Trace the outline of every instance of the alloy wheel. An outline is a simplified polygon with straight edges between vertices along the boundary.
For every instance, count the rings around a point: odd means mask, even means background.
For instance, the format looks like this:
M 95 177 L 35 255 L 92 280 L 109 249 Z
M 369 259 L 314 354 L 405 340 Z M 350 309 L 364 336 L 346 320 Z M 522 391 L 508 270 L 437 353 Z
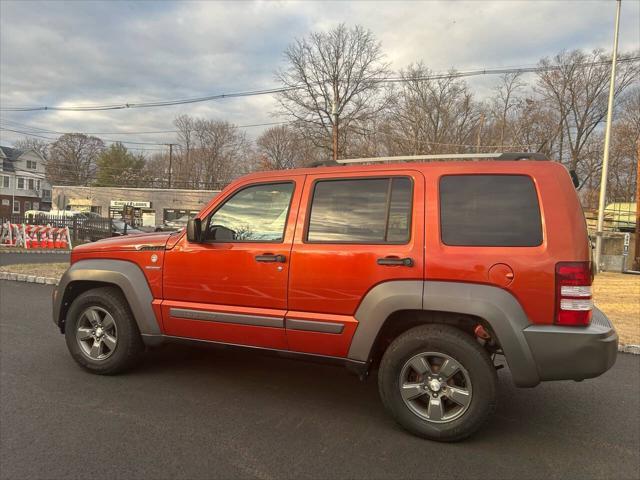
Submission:
M 406 406 L 416 415 L 424 420 L 435 423 L 447 423 L 458 419 L 467 411 L 472 399 L 472 387 L 470 377 L 466 369 L 456 360 L 447 354 L 436 352 L 424 352 L 413 356 L 404 365 L 401 371 L 399 382 L 399 386 L 402 398 Z
M 76 331 L 76 339 L 82 353 L 93 361 L 101 361 L 110 357 L 115 350 L 117 343 L 117 327 L 111 314 L 103 308 L 96 306 L 92 306 L 84 310 L 78 321 Z

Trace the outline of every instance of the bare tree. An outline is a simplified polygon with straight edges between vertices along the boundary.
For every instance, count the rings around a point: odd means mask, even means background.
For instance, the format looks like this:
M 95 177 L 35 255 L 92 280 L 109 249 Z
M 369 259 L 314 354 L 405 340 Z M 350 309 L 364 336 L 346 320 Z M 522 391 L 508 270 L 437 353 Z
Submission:
M 156 153 L 150 156 L 147 160 L 141 175 L 145 185 L 152 187 L 163 187 L 168 186 L 169 157 L 168 153 L 162 152 L 164 153 Z M 179 188 L 185 188 L 184 184 L 177 180 L 178 181 L 172 181 L 172 186 Z
M 252 158 L 250 145 L 245 133 L 229 122 L 194 118 L 183 114 L 174 120 L 178 133 L 178 152 L 174 157 L 172 168 L 173 176 L 172 183 L 183 188 L 216 188 L 227 183 L 239 175 L 252 170 Z M 163 165 L 167 169 L 166 160 L 155 159 L 154 163 L 158 166 Z
M 492 100 L 492 114 L 495 119 L 495 123 L 498 128 L 499 134 L 497 138 L 498 144 L 503 147 L 505 144 L 505 135 L 513 117 L 510 118 L 510 113 L 516 109 L 520 100 L 518 94 L 523 90 L 526 85 L 523 81 L 521 73 L 517 72 L 515 73 L 507 73 L 501 76 L 499 84 L 495 87 L 495 94 Z
M 286 90 L 277 97 L 283 113 L 296 121 L 299 128 L 317 146 L 333 152 L 334 159 L 343 154 L 346 135 L 350 128 L 369 119 L 384 107 L 384 101 L 379 94 L 381 89 L 380 78 L 389 74 L 388 65 L 384 62 L 381 45 L 370 31 L 360 26 L 349 28 L 342 24 L 327 32 L 312 33 L 306 38 L 296 40 L 285 52 L 287 66 L 275 74 Z
M 583 150 L 587 149 L 592 136 L 607 114 L 607 99 L 610 73 L 609 58 L 599 49 L 587 54 L 578 49 L 570 52 L 561 52 L 552 59 L 544 58 L 539 66 L 551 68 L 538 74 L 538 91 L 543 99 L 556 109 L 559 124 L 557 128 L 560 134 L 559 161 L 563 160 L 564 148 L 568 149 L 569 158 L 568 165 L 570 169 L 580 171 Z M 615 92 L 616 104 L 623 92 L 637 79 L 640 72 L 637 62 L 619 63 Z M 622 59 L 631 55 L 623 54 Z
M 473 145 L 480 122 L 480 105 L 474 101 L 472 93 L 465 82 L 452 76 L 432 78 L 432 72 L 421 63 L 417 63 L 400 72 L 403 80 L 394 93 L 388 118 L 388 150 L 393 154 L 422 154 L 463 152 Z
M 24 137 L 14 143 L 14 147 L 18 149 L 25 150 L 34 150 L 39 154 L 46 160 L 48 157 L 49 143 L 44 141 L 44 140 L 33 137 Z
M 195 147 L 195 119 L 187 115 L 180 115 L 174 120 L 174 124 L 177 130 L 177 135 L 179 150 L 175 156 L 172 166 L 172 177 L 178 181 L 187 182 L 189 179 L 193 179 L 195 174 L 195 160 L 193 157 L 193 151 Z
M 291 128 L 285 125 L 270 127 L 262 133 L 256 141 L 258 158 L 260 166 L 266 169 L 273 169 L 277 170 L 294 168 L 299 165 L 305 160 L 301 156 L 300 148 L 302 140 L 298 134 Z
M 50 147 L 50 155 L 46 167 L 46 173 L 48 181 L 53 184 L 64 185 L 87 185 L 95 178 L 96 168 L 96 162 L 104 147 L 103 141 L 96 137 L 78 133 L 61 135 Z
M 637 180 L 637 156 L 640 151 L 640 86 L 636 86 L 621 102 L 619 110 L 618 120 L 613 124 L 612 141 L 610 153 L 610 170 L 611 174 L 609 179 L 608 196 L 610 201 L 619 202 L 631 202 L 635 197 Z

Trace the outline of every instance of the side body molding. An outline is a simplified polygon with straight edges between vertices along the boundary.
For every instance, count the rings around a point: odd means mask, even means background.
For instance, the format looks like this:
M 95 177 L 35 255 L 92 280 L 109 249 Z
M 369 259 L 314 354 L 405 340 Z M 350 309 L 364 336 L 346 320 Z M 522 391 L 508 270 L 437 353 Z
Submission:
M 369 292 L 358 309 L 355 316 L 359 323 L 349 351 L 349 358 L 364 361 L 368 360 L 378 332 L 389 314 L 396 310 L 418 309 L 474 315 L 488 322 L 497 336 L 509 366 L 515 385 L 522 387 L 536 386 L 540 381 L 538 370 L 523 330 L 530 325 L 528 318 L 517 300 L 507 291 L 493 286 L 452 282 L 427 281 L 423 282 L 403 282 L 399 281 L 380 284 Z M 406 304 L 402 300 L 398 290 L 404 290 L 406 297 Z M 396 308 L 389 308 L 387 296 L 394 298 L 391 303 Z M 419 299 L 415 298 L 419 291 Z
M 60 281 L 55 298 L 53 308 L 54 323 L 61 327 L 61 314 L 64 300 L 70 284 L 77 281 L 90 281 L 107 283 L 116 285 L 122 290 L 129 304 L 143 338 L 147 336 L 161 336 L 160 326 L 152 308 L 153 297 L 144 274 L 138 266 L 131 262 L 120 260 L 82 260 L 73 264 L 65 273 Z

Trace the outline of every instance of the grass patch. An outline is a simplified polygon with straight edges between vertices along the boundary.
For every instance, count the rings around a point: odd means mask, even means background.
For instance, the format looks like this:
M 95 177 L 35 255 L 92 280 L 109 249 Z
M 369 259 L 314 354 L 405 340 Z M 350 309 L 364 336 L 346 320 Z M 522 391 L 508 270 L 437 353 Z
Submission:
M 614 325 L 620 338 L 620 344 L 629 344 L 640 345 L 640 275 L 603 272 L 596 276 L 593 287 L 595 304 L 606 314 Z
M 17 264 L 0 266 L 0 272 L 8 272 L 28 275 L 32 275 L 53 278 L 59 279 L 68 268 L 70 263 L 66 262 L 61 262 L 59 263 L 39 263 Z

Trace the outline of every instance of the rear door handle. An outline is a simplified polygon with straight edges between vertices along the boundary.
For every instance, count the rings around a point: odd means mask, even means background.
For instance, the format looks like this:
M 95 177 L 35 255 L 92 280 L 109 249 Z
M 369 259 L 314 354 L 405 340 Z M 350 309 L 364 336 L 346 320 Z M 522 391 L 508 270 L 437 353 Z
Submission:
M 283 263 L 287 260 L 286 259 L 285 255 L 277 254 L 278 255 L 270 254 L 261 254 L 263 255 L 259 255 L 255 256 L 255 260 L 258 262 L 275 263 Z
M 413 259 L 408 257 L 404 258 L 393 257 L 389 256 L 391 257 L 386 257 L 377 259 L 377 264 L 384 266 L 402 266 L 413 267 L 414 263 Z

